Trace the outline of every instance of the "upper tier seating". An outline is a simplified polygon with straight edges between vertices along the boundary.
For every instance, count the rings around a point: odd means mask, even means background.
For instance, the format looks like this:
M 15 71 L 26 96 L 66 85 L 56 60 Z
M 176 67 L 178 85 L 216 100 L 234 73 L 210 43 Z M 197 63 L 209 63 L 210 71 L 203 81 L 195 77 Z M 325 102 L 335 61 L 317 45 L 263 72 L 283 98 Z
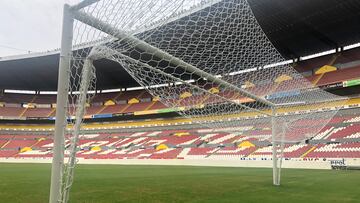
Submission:
M 22 116 L 23 117 L 49 117 L 53 111 L 52 110 L 51 108 L 29 108 L 25 110 L 24 109 Z
M 347 80 L 360 78 L 360 68 L 359 64 L 360 56 L 360 49 L 358 48 L 331 55 L 324 56 L 317 58 L 298 62 L 295 67 L 298 71 L 307 73 L 306 78 L 320 86 L 332 83 L 341 82 Z M 87 116 L 98 114 L 127 113 L 132 113 L 138 111 L 153 110 L 167 108 L 165 105 L 158 101 L 152 101 L 153 97 L 145 90 L 134 90 L 130 91 L 103 93 L 98 93 L 93 97 L 89 107 L 87 107 Z M 37 94 L 37 95 L 30 94 L 0 93 L 0 117 L 42 117 L 46 118 L 55 116 L 55 109 L 51 108 L 51 105 L 56 103 L 56 95 Z M 293 88 L 301 88 L 295 79 L 279 82 L 253 86 L 246 89 L 248 91 L 258 95 L 263 96 L 272 92 L 278 92 L 291 90 Z M 179 99 L 178 104 L 186 106 L 193 105 L 198 105 L 210 100 L 208 96 L 194 95 L 190 98 Z M 338 68 L 338 70 L 321 74 L 314 75 L 314 71 L 325 65 L 330 65 Z M 233 98 L 236 93 L 227 91 L 220 91 L 219 94 L 228 98 Z M 33 103 L 36 107 L 27 109 L 20 106 Z M 106 106 L 102 106 L 110 100 L 117 105 Z M 128 104 L 134 97 L 139 103 Z M 212 98 L 211 102 L 217 103 L 216 99 Z M 244 73 L 245 78 L 247 74 L 251 75 L 251 73 Z M 207 86 L 208 90 L 213 87 Z M 250 81 L 241 81 L 245 83 Z
M 34 98 L 33 103 L 40 104 L 52 104 L 56 103 L 56 95 L 37 95 L 35 99 Z
M 0 118 L 1 116 L 8 117 L 19 117 L 24 110 L 25 110 L 24 108 L 16 107 L 0 107 Z
M 19 104 L 26 103 L 30 103 L 34 101 L 35 95 L 31 94 L 25 94 L 9 93 L 5 93 L 2 95 L 0 95 L 0 102 L 10 103 Z M 41 96 L 42 98 L 42 95 Z
M 352 79 L 359 78 L 360 78 L 360 66 L 355 67 L 349 68 L 348 68 L 335 71 L 327 73 L 325 73 L 322 77 L 317 83 L 319 86 L 333 83 L 340 82 Z

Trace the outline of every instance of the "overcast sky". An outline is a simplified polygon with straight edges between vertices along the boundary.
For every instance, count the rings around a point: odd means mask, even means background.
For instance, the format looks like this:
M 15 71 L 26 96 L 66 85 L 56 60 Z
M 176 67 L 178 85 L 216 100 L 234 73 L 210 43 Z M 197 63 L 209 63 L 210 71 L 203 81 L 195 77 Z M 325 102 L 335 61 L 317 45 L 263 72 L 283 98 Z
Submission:
M 34 51 L 36 52 L 50 50 L 60 47 L 61 28 L 62 16 L 62 8 L 64 3 L 74 4 L 80 0 L 0 0 L 0 57 L 4 56 L 28 53 L 26 51 Z

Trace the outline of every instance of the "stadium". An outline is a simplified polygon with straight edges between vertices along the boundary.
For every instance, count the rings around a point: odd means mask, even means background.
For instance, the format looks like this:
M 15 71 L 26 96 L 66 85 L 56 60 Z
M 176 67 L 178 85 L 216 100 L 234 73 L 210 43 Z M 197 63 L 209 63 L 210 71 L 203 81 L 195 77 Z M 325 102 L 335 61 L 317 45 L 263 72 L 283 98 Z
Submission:
M 57 49 L 49 51 L 0 55 L 0 202 L 60 203 L 73 202 L 311 202 L 317 203 L 338 202 L 354 203 L 360 201 L 360 1 L 353 0 L 150 0 L 70 0 L 63 5 L 61 40 Z M 1 44 L 13 41 L 11 36 L 0 37 L 0 48 L 12 48 Z

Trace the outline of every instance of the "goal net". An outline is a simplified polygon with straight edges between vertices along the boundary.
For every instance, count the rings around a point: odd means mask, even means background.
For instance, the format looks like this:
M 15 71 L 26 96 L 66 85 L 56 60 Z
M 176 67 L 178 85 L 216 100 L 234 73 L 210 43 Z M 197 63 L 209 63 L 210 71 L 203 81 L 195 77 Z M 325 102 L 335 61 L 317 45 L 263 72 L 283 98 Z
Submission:
M 251 118 L 262 118 L 264 128 L 272 129 L 272 135 L 267 137 L 273 144 L 274 184 L 279 186 L 282 150 L 285 143 L 295 143 L 315 136 L 329 121 L 338 110 L 333 106 L 340 106 L 345 103 L 346 99 L 329 93 L 315 86 L 288 64 L 268 39 L 258 23 L 247 1 L 242 0 L 89 0 L 69 8 L 70 17 L 75 19 L 72 40 L 73 50 L 71 58 L 69 86 L 68 116 L 73 118 L 71 127 L 68 133 L 70 142 L 69 151 L 70 157 L 66 169 L 63 194 L 68 198 L 67 192 L 71 185 L 78 138 L 87 103 L 94 92 L 96 81 L 96 72 L 93 62 L 99 59 L 115 61 L 154 97 L 170 108 L 174 108 L 183 116 L 191 118 L 193 122 L 210 128 L 235 129 Z

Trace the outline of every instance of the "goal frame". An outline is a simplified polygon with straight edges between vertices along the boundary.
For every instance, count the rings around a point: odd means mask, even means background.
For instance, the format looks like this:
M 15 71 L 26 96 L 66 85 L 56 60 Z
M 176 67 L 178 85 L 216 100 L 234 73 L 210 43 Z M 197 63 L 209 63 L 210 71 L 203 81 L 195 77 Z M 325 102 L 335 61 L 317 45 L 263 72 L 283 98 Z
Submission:
M 144 42 L 136 37 L 125 35 L 122 31 L 115 28 L 110 25 L 80 11 L 79 10 L 101 0 L 84 0 L 76 5 L 71 6 L 67 4 L 64 5 L 60 57 L 59 63 L 57 96 L 56 107 L 56 114 L 54 138 L 53 157 L 52 161 L 50 194 L 49 203 L 67 202 L 68 196 L 63 202 L 61 191 L 64 178 L 64 151 L 65 153 L 64 143 L 66 127 L 66 117 L 67 101 L 69 94 L 69 86 L 72 51 L 72 46 L 74 21 L 77 20 L 83 23 L 91 26 L 118 39 L 128 40 L 132 42 L 136 42 L 139 47 L 155 53 L 160 57 L 169 60 L 176 65 L 183 67 L 185 70 L 190 71 L 217 84 L 229 87 L 239 92 L 243 95 L 267 106 L 271 109 L 271 114 L 267 115 L 271 117 L 272 137 L 272 145 L 273 185 L 280 185 L 280 172 L 282 160 L 282 150 L 279 158 L 277 149 L 279 145 L 283 151 L 283 142 L 276 141 L 276 113 L 277 106 L 269 101 L 259 97 L 247 91 L 199 69 L 188 63 Z M 75 160 L 76 153 L 72 153 L 70 159 Z M 97 26 L 94 27 L 91 23 L 95 21 Z M 86 94 L 86 91 L 79 93 Z M 242 104 L 237 104 L 241 106 Z

